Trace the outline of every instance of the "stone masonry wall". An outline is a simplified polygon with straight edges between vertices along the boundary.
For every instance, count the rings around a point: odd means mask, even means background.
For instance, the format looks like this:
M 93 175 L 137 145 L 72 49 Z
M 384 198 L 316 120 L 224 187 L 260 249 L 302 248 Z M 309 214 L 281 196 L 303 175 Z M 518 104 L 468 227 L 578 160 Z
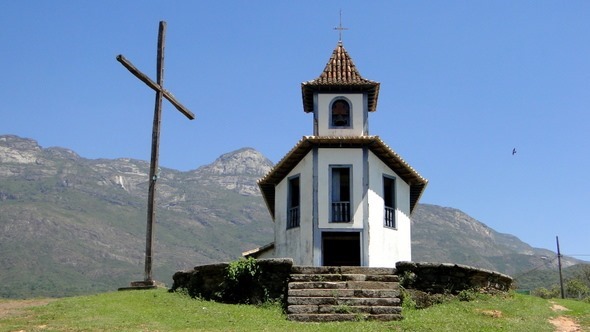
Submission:
M 508 291 L 512 284 L 513 279 L 509 276 L 496 272 L 458 264 L 435 263 L 398 262 L 396 265 L 397 273 L 400 277 L 400 282 L 405 288 L 418 290 L 430 293 L 447 293 L 456 294 L 464 290 L 476 289 L 477 290 L 487 292 Z
M 189 271 L 182 271 L 176 272 L 173 276 L 173 285 L 170 291 L 185 290 L 191 297 L 199 297 L 208 300 L 215 300 L 223 302 L 236 303 L 258 303 L 270 300 L 279 300 L 284 301 L 286 297 L 287 289 L 293 261 L 287 258 L 285 259 L 265 259 L 255 260 L 260 271 L 251 279 L 243 280 L 243 284 L 236 284 L 227 279 L 227 269 L 230 263 L 222 263 L 198 266 Z
M 256 276 L 251 279 L 242 280 L 238 283 L 232 282 L 227 277 L 228 263 L 223 263 L 198 266 L 189 271 L 179 271 L 173 275 L 173 285 L 170 291 L 184 290 L 191 296 L 228 303 L 249 303 L 254 304 L 266 301 L 280 301 L 286 306 L 288 285 L 293 265 L 292 259 L 260 259 L 255 261 L 259 270 Z M 475 290 L 492 293 L 500 291 L 508 291 L 512 284 L 513 279 L 506 275 L 492 271 L 480 269 L 464 265 L 439 263 L 397 262 L 396 267 L 396 273 L 399 277 L 401 285 L 407 289 L 420 291 L 433 294 L 457 294 L 464 290 Z

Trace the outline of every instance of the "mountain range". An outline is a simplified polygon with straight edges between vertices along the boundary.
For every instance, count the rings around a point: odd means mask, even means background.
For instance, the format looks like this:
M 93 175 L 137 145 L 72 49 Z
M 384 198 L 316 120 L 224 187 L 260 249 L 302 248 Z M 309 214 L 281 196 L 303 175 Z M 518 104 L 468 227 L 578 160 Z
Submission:
M 145 161 L 130 159 L 86 159 L 69 149 L 58 147 L 42 148 L 35 140 L 4 134 L 0 139 L 0 298 L 18 298 L 86 294 L 112 290 L 143 278 L 149 164 Z M 153 272 L 155 279 L 169 284 L 174 272 L 198 265 L 238 259 L 242 252 L 273 241 L 273 224 L 255 181 L 272 169 L 272 162 L 253 148 L 244 148 L 222 155 L 212 163 L 189 171 L 161 168 L 158 180 Z M 447 262 L 470 265 L 524 277 L 528 271 L 556 271 L 556 254 L 550 250 L 534 248 L 511 235 L 497 232 L 458 209 L 420 203 L 412 216 L 412 251 L 414 261 Z M 583 262 L 564 256 L 561 263 L 565 268 Z M 525 277 L 517 279 L 522 287 L 530 286 Z

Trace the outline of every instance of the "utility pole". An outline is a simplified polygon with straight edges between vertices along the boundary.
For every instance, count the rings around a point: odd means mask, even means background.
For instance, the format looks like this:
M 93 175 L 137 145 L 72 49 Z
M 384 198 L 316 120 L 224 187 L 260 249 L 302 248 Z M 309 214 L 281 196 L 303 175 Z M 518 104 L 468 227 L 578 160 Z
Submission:
M 559 275 L 560 284 L 561 298 L 564 299 L 565 297 L 563 281 L 562 273 L 561 256 L 559 242 L 558 236 L 556 236 L 557 250 L 558 263 Z

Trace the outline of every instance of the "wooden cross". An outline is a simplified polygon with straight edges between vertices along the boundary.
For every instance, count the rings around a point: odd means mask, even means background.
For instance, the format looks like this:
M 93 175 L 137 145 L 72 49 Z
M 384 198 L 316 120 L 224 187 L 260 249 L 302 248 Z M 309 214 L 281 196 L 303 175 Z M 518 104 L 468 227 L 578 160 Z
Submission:
M 162 21 L 159 24 L 157 60 L 157 79 L 156 83 L 136 68 L 122 55 L 119 55 L 115 58 L 134 75 L 156 92 L 152 137 L 151 154 L 149 181 L 148 204 L 146 240 L 145 269 L 145 278 L 143 283 L 141 282 L 132 283 L 132 286 L 153 286 L 152 269 L 153 244 L 154 240 L 155 208 L 156 182 L 158 178 L 157 169 L 158 171 L 159 143 L 162 102 L 162 98 L 166 99 L 188 118 L 192 121 L 196 116 L 177 101 L 171 93 L 164 89 L 163 85 L 164 77 L 164 46 L 166 22 Z
M 348 28 L 346 28 L 342 27 L 342 10 L 340 10 L 340 15 L 339 26 L 334 28 L 334 30 L 338 30 L 339 32 L 339 42 L 342 42 L 342 31 L 344 30 L 348 30 Z

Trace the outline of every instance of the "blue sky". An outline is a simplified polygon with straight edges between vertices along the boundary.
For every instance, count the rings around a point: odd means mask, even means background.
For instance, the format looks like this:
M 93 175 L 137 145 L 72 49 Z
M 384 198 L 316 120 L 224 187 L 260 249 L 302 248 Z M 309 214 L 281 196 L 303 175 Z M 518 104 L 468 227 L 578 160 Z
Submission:
M 42 147 L 58 146 L 70 148 L 87 159 L 129 157 L 149 161 L 154 94 L 114 59 L 120 53 L 155 80 L 156 44 L 159 20 L 167 21 L 164 86 L 197 116 L 191 122 L 168 103 L 164 103 L 160 163 L 164 167 L 188 171 L 214 161 L 219 155 L 244 147 L 254 147 L 276 163 L 302 136 L 312 134 L 312 115 L 303 113 L 300 84 L 320 75 L 337 42 L 338 11 L 342 10 L 344 44 L 363 77 L 381 82 L 377 112 L 370 114 L 370 132 L 384 140 L 430 182 L 421 202 L 458 208 L 500 232 L 513 234 L 531 245 L 555 250 L 555 235 L 559 236 L 563 254 L 590 255 L 590 18 L 590 1 L 577 1 L 155 1 L 2 1 L 0 5 L 0 60 L 3 66 L 0 84 L 0 134 L 13 134 L 37 140 Z

